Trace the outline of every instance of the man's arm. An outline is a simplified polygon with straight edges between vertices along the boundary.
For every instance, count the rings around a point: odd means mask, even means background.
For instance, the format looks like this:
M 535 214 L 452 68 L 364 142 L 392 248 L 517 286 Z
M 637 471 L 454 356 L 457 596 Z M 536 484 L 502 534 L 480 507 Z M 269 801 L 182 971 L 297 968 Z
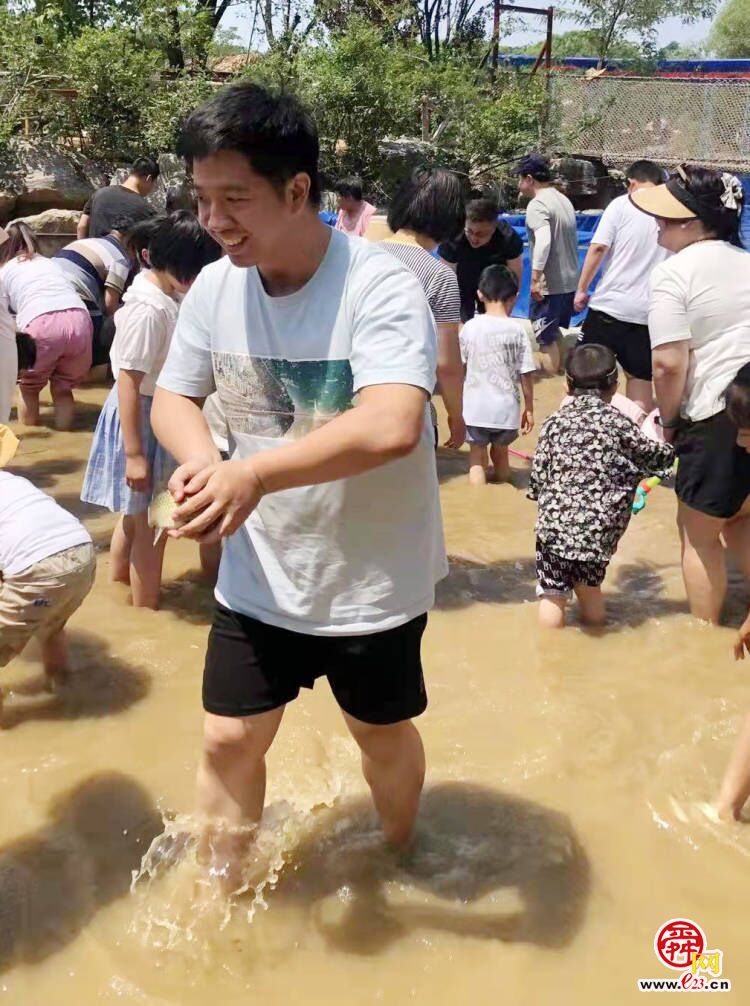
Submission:
M 411 385 L 383 384 L 363 388 L 354 407 L 299 440 L 254 455 L 248 459 L 213 464 L 196 473 L 184 486 L 170 484 L 177 498 L 189 496 L 176 512 L 177 522 L 186 522 L 172 535 L 205 540 L 207 535 L 224 537 L 233 534 L 253 511 L 263 495 L 297 487 L 318 484 L 355 476 L 407 455 L 416 448 L 423 431 L 427 392 Z M 189 439 L 191 449 L 206 450 L 211 439 L 204 421 L 205 436 L 199 431 L 195 416 L 182 404 L 168 417 L 174 395 L 154 402 L 156 417 L 154 428 L 162 444 L 169 450 L 179 450 L 178 460 L 187 453 L 176 441 Z M 188 419 L 189 427 L 180 426 Z
M 531 298 L 538 301 L 543 299 L 544 295 L 543 285 L 544 271 L 550 252 L 552 239 L 550 226 L 546 222 L 534 230 L 534 247 L 532 261 L 531 290 Z
M 587 305 L 589 301 L 589 289 L 609 250 L 608 245 L 592 243 L 589 247 L 582 267 L 574 300 L 574 307 L 576 312 L 582 311 Z
M 512 272 L 515 277 L 519 287 L 520 288 L 522 282 L 523 268 L 523 259 L 521 255 L 507 261 L 506 266 Z
M 113 287 L 105 287 L 104 307 L 105 313 L 110 316 L 113 315 L 120 305 L 121 297 L 121 292 Z

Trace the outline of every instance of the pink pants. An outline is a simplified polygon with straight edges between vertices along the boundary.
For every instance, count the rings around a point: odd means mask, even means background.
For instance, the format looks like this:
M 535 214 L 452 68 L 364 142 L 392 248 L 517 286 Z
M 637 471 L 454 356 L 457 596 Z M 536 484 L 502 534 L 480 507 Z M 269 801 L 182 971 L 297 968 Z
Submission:
M 26 330 L 36 344 L 37 357 L 33 368 L 22 372 L 19 376 L 20 387 L 40 393 L 49 380 L 53 391 L 69 391 L 78 385 L 91 368 L 93 327 L 90 315 L 86 309 L 69 309 L 63 311 L 49 312 L 37 317 L 26 326 Z

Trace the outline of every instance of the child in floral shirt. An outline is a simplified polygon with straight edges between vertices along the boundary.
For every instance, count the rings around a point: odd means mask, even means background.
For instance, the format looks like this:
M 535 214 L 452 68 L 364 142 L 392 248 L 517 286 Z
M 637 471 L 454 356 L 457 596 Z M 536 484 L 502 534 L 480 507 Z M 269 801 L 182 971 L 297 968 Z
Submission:
M 573 590 L 579 602 L 582 622 L 600 626 L 606 618 L 601 586 L 609 562 L 629 522 L 635 490 L 643 476 L 664 473 L 674 462 L 674 448 L 647 438 L 634 423 L 610 404 L 617 387 L 617 362 L 611 350 L 596 344 L 578 345 L 569 358 L 567 373 L 569 392 L 574 399 L 549 417 L 543 425 L 533 463 L 528 496 L 538 502 L 536 557 L 540 625 L 552 628 L 563 628 L 567 603 Z

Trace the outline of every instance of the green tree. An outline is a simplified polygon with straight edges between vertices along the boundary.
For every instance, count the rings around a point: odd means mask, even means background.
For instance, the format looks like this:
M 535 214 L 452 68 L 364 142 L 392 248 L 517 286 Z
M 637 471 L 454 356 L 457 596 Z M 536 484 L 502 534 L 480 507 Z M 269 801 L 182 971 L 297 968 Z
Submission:
M 596 37 L 596 56 L 601 60 L 606 59 L 615 44 L 634 36 L 638 38 L 644 53 L 653 55 L 657 50 L 657 29 L 659 24 L 671 16 L 680 17 L 686 24 L 712 15 L 716 8 L 716 0 L 575 0 L 575 7 L 570 14 Z
M 750 0 L 727 0 L 715 21 L 709 40 L 709 48 L 717 56 L 723 58 L 750 58 Z

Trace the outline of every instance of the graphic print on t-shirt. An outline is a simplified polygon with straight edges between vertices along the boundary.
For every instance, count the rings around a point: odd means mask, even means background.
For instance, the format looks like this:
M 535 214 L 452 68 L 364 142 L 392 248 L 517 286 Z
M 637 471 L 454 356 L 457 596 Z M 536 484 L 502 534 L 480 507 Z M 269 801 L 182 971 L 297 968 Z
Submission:
M 353 380 L 349 359 L 292 360 L 214 352 L 212 356 L 215 382 L 225 416 L 232 433 L 271 438 L 298 439 L 352 406 Z

